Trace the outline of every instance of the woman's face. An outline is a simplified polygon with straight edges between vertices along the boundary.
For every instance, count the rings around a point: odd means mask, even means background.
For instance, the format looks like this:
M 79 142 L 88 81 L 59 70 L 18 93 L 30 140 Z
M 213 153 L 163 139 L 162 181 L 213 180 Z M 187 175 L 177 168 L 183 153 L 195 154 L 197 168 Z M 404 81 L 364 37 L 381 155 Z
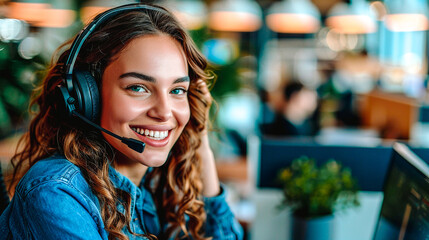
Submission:
M 108 142 L 121 153 L 118 160 L 128 164 L 137 162 L 153 167 L 164 164 L 172 147 L 179 137 L 190 118 L 190 111 L 187 94 L 190 83 L 186 58 L 182 48 L 178 42 L 166 35 L 152 35 L 138 38 L 133 40 L 114 58 L 112 63 L 108 65 L 103 74 L 101 93 L 102 104 L 101 117 L 101 126 L 123 137 L 137 139 L 147 144 L 143 153 L 139 153 L 131 149 L 120 141 L 108 135 L 103 133 Z

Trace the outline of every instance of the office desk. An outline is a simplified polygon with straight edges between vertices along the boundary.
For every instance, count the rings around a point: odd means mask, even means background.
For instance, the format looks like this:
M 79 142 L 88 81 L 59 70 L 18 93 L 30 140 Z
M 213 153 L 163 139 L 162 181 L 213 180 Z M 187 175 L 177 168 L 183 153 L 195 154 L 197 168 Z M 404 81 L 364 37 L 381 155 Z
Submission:
M 249 239 L 254 240 L 259 239 L 263 240 L 268 239 L 287 240 L 291 240 L 291 219 L 290 212 L 286 209 L 281 211 L 276 208 L 282 197 L 280 190 L 270 189 L 258 189 L 253 194 L 251 198 L 256 208 L 256 215 L 249 229 Z M 361 206 L 341 212 L 335 214 L 334 225 L 334 240 L 371 240 L 374 232 L 377 218 L 381 207 L 382 199 L 382 192 L 359 192 Z

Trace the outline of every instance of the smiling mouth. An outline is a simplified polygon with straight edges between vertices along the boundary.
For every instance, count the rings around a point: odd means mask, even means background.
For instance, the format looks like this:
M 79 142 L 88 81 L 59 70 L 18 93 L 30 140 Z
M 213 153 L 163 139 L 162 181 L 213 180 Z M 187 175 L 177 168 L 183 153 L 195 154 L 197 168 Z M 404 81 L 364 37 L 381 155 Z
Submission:
M 162 131 L 156 131 L 147 129 L 139 128 L 132 127 L 131 129 L 135 132 L 141 135 L 149 138 L 155 140 L 162 140 L 168 137 L 168 130 Z

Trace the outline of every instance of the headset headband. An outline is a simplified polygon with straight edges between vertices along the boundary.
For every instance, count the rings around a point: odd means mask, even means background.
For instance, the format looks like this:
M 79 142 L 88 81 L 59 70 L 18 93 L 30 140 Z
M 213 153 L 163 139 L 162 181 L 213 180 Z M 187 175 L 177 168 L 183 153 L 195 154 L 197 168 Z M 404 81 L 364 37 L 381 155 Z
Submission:
M 163 9 L 156 7 L 140 3 L 134 3 L 121 6 L 110 9 L 96 16 L 90 24 L 82 30 L 80 34 L 76 37 L 71 46 L 69 55 L 65 64 L 65 77 L 67 89 L 71 91 L 73 87 L 72 79 L 73 69 L 79 52 L 83 44 L 88 37 L 99 25 L 103 23 L 107 20 L 111 18 L 124 12 L 136 10 L 147 10 L 160 11 L 165 12 Z

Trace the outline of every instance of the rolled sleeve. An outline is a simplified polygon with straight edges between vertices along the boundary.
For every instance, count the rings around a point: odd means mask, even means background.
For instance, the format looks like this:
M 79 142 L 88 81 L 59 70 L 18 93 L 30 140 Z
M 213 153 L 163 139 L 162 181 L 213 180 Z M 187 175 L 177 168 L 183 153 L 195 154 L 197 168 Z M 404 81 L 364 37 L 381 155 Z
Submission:
M 219 195 L 212 197 L 204 197 L 203 200 L 205 204 L 205 210 L 207 215 L 206 230 L 206 235 L 214 239 L 231 240 L 239 239 L 243 239 L 243 230 L 240 224 L 239 224 L 226 201 L 226 196 L 227 194 L 225 186 L 221 184 L 221 191 Z

